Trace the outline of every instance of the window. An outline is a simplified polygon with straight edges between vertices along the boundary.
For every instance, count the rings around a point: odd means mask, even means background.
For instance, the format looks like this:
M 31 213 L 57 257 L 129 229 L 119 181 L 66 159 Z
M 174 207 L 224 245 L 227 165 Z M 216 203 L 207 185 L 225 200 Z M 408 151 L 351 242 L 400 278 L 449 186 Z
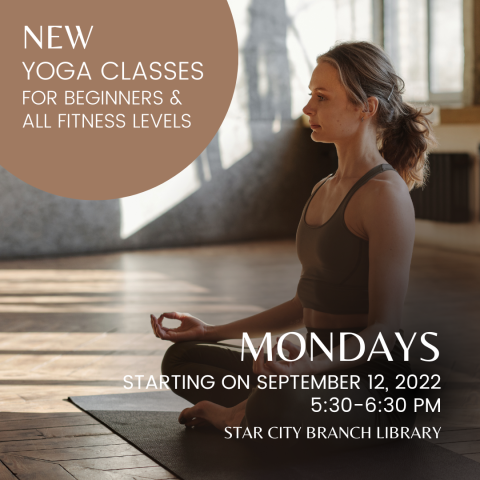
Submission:
M 288 19 L 287 30 L 287 49 L 289 57 L 292 113 L 292 118 L 298 118 L 305 104 L 307 89 L 316 56 L 328 50 L 338 40 L 362 40 L 371 41 L 383 46 L 390 58 L 398 75 L 407 83 L 403 97 L 405 101 L 449 105 L 462 103 L 464 58 L 463 29 L 463 0 L 285 0 Z
M 383 33 L 385 50 L 389 55 L 397 72 L 404 80 L 406 84 L 404 99 L 413 102 L 430 102 L 440 104 L 462 103 L 464 59 L 463 28 L 463 0 L 384 0 L 384 29 Z
M 336 41 L 349 40 L 357 40 L 376 41 L 375 32 L 379 32 L 378 23 L 381 23 L 381 17 L 375 14 L 382 10 L 375 7 L 380 0 L 285 0 L 286 11 L 288 16 L 287 40 L 286 42 L 289 60 L 291 101 L 291 118 L 297 118 L 302 114 L 302 110 L 308 100 L 308 86 L 311 74 L 315 66 L 315 60 L 317 56 L 327 51 Z

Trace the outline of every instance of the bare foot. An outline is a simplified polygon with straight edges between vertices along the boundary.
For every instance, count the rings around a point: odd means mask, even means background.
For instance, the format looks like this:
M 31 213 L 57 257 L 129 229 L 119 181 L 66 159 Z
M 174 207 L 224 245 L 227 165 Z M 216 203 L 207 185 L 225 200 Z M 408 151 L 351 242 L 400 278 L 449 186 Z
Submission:
M 197 427 L 211 425 L 220 430 L 223 430 L 227 427 L 239 426 L 243 418 L 245 412 L 246 400 L 230 409 L 208 401 L 202 401 L 191 407 L 183 410 L 179 417 L 179 423 L 184 424 L 188 427 Z

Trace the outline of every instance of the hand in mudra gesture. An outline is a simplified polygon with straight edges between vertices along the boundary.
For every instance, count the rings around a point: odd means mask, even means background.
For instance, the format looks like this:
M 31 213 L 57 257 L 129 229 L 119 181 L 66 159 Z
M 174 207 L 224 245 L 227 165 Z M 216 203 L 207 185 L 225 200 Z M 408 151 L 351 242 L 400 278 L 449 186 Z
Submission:
M 276 375 L 295 375 L 312 374 L 312 363 L 306 352 L 299 358 L 301 351 L 298 346 L 287 340 L 283 340 L 283 348 L 287 350 L 289 354 L 288 359 L 297 359 L 294 361 L 276 360 L 276 356 L 278 351 L 278 342 L 272 349 L 272 361 L 264 361 L 264 349 L 262 345 L 259 356 L 253 362 L 253 372 L 258 375 L 263 375 L 267 376 Z M 277 343 L 279 339 L 277 336 Z
M 197 318 L 187 313 L 173 312 L 162 313 L 157 319 L 154 315 L 151 315 L 151 322 L 152 328 L 156 337 L 174 342 L 173 343 L 200 339 L 204 337 L 209 326 L 209 325 Z M 181 322 L 180 326 L 176 328 L 168 328 L 162 325 L 163 318 L 175 319 Z

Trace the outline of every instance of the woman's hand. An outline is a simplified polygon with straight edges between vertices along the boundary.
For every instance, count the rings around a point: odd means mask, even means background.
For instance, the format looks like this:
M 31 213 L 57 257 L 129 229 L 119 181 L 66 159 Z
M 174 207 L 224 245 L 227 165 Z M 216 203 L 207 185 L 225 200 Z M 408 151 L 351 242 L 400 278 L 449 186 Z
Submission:
M 185 341 L 195 340 L 204 338 L 208 329 L 212 327 L 199 319 L 187 313 L 173 312 L 167 312 L 162 314 L 157 318 L 153 315 L 151 315 L 151 323 L 155 336 L 162 339 L 169 340 L 175 343 Z M 180 326 L 176 328 L 168 328 L 162 325 L 163 318 L 175 319 L 181 322 Z
M 273 375 L 291 375 L 314 374 L 312 362 L 305 351 L 303 356 L 299 358 L 300 350 L 298 346 L 287 340 L 283 340 L 283 348 L 289 352 L 289 358 L 296 359 L 295 361 L 277 361 L 276 359 L 278 343 L 272 348 L 272 357 L 274 360 L 265 362 L 264 359 L 263 345 L 260 350 L 260 354 L 253 363 L 253 372 L 258 375 L 264 375 L 268 376 Z M 277 343 L 279 339 L 277 336 Z

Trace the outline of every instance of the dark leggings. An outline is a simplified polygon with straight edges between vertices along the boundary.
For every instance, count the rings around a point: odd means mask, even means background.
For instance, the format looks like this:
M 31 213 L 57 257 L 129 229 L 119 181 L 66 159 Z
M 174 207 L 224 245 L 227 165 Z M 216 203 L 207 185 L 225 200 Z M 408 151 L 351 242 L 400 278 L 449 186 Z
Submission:
M 407 375 L 411 372 L 408 362 L 403 361 L 403 351 L 398 342 L 391 351 L 394 362 L 388 361 L 384 355 L 358 366 L 327 373 L 326 375 L 359 375 L 358 388 L 339 389 L 317 388 L 302 389 L 298 378 L 295 389 L 292 381 L 283 384 L 281 389 L 259 388 L 257 377 L 252 371 L 253 357 L 246 347 L 244 361 L 241 360 L 241 347 L 230 345 L 197 341 L 190 341 L 172 344 L 165 354 L 162 364 L 162 374 L 170 376 L 175 375 L 197 377 L 209 375 L 214 379 L 214 388 L 182 388 L 180 380 L 176 389 L 171 380 L 169 386 L 178 395 L 195 404 L 203 400 L 207 400 L 225 407 L 231 407 L 248 399 L 242 425 L 249 428 L 260 427 L 264 433 L 271 427 L 287 426 L 302 427 L 300 438 L 306 438 L 307 427 L 324 427 L 327 435 L 333 427 L 337 433 L 340 428 L 359 426 L 365 428 L 370 427 L 371 437 L 360 440 L 342 438 L 327 442 L 332 446 L 344 448 L 372 445 L 383 442 L 377 439 L 377 427 L 400 426 L 413 427 L 415 419 L 412 406 L 412 399 L 406 397 L 405 390 L 395 391 L 395 385 L 399 382 L 394 378 L 399 373 Z M 386 397 L 394 398 L 401 396 L 407 399 L 407 409 L 402 413 L 385 411 Z M 227 375 L 240 376 L 245 380 L 249 380 L 250 389 L 238 382 L 235 388 L 227 389 L 222 386 L 222 378 Z M 388 387 L 388 391 L 369 388 L 368 374 L 382 374 L 385 380 L 383 385 Z M 341 405 L 343 397 L 348 397 L 352 405 L 362 403 L 363 407 L 353 406 L 349 411 L 342 411 Z M 369 397 L 375 397 L 377 405 L 376 411 L 368 412 L 364 404 Z M 318 412 L 312 411 L 312 397 L 321 397 L 322 410 Z M 315 329 L 315 333 L 324 340 L 327 332 Z M 339 330 L 334 333 L 335 344 L 338 344 Z M 334 397 L 338 399 L 339 411 L 332 412 L 337 402 Z M 343 402 L 347 410 L 350 403 L 348 399 Z M 227 379 L 226 384 L 232 386 L 233 379 Z M 324 374 L 318 374 L 314 376 L 319 381 Z M 307 337 L 307 351 L 309 343 L 310 331 Z M 321 437 L 315 441 L 327 440 Z M 356 429 L 355 434 L 359 433 L 360 429 Z M 314 355 L 320 353 L 314 350 Z

